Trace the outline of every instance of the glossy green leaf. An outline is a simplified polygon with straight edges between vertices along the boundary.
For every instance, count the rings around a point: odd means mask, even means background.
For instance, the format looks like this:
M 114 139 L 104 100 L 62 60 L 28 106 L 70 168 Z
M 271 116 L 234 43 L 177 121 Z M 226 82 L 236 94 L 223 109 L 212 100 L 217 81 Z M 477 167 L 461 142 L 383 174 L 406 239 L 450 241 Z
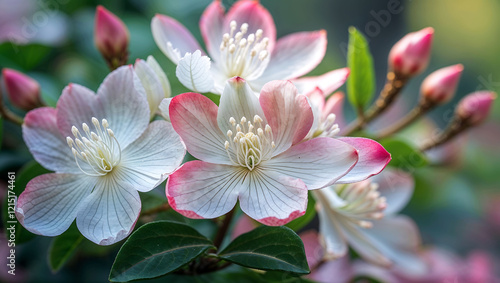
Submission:
M 74 222 L 67 231 L 53 239 L 48 252 L 48 260 L 49 266 L 54 273 L 61 269 L 64 265 L 71 257 L 84 238 L 78 229 Z
M 370 52 L 368 43 L 364 36 L 354 27 L 349 27 L 349 40 L 347 56 L 347 64 L 350 69 L 350 75 L 347 81 L 347 86 L 348 98 L 351 104 L 357 109 L 363 109 L 371 102 L 375 87 L 374 66 L 372 56 Z
M 50 171 L 44 168 L 39 164 L 35 161 L 31 161 L 24 166 L 16 173 L 10 175 L 14 176 L 11 183 L 8 183 L 8 197 L 4 200 L 4 204 L 2 207 L 3 220 L 5 228 L 9 228 L 11 225 L 15 225 L 16 237 L 16 244 L 20 244 L 30 240 L 35 236 L 28 231 L 18 222 L 13 213 L 13 205 L 8 201 L 13 199 L 13 194 L 17 197 L 23 192 L 27 185 L 29 181 L 38 176 L 43 174 L 50 173 Z
M 398 139 L 388 139 L 381 141 L 381 143 L 387 151 L 391 154 L 392 158 L 391 162 L 387 165 L 399 168 L 410 172 L 417 168 L 423 167 L 428 164 L 428 161 L 424 154 L 416 148 L 405 141 Z
M 305 274 L 309 273 L 309 269 L 306 258 L 303 244 L 300 238 L 294 231 L 287 227 L 282 226 L 278 227 L 262 226 L 247 233 L 241 235 L 228 245 L 218 256 L 223 259 L 239 265 L 257 269 L 286 271 L 301 274 Z
M 295 231 L 299 231 L 301 229 L 313 220 L 316 214 L 315 203 L 315 201 L 310 191 L 308 194 L 308 202 L 306 211 L 304 215 L 298 218 L 293 220 L 285 225 L 286 226 Z
M 158 277 L 173 271 L 190 262 L 205 251 L 213 246 L 211 241 L 189 226 L 180 223 L 164 221 L 159 221 L 146 224 L 142 226 L 134 232 L 122 246 L 114 262 L 110 273 L 109 280 L 115 282 L 124 282 L 132 280 Z

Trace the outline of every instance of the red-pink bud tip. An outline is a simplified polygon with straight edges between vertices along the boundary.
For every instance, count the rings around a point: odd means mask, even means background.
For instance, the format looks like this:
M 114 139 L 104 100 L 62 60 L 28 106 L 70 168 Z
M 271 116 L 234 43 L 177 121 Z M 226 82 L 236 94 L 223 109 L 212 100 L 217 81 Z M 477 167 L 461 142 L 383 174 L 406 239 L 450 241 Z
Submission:
M 459 64 L 447 67 L 435 71 L 426 77 L 421 86 L 421 94 L 424 100 L 440 104 L 450 101 L 455 94 L 457 89 L 460 77 L 463 71 L 463 65 Z
M 468 95 L 462 99 L 456 109 L 456 113 L 461 119 L 466 120 L 471 125 L 476 125 L 484 121 L 488 117 L 493 101 L 496 99 L 497 95 L 495 92 L 487 91 L 479 91 Z
M 17 107 L 26 111 L 28 111 L 41 106 L 42 105 L 40 97 L 40 86 L 37 81 L 26 75 L 15 70 L 4 68 L 2 72 L 4 84 L 9 98 L 12 104 Z
M 392 48 L 389 55 L 389 66 L 395 72 L 405 76 L 413 76 L 423 71 L 428 65 L 430 57 L 432 41 L 434 32 L 433 28 L 428 27 L 416 32 L 409 33 L 396 43 Z
M 122 58 L 126 54 L 129 42 L 129 31 L 123 22 L 115 15 L 103 7 L 99 5 L 96 10 L 95 23 L 95 29 L 94 40 L 98 49 L 105 58 Z

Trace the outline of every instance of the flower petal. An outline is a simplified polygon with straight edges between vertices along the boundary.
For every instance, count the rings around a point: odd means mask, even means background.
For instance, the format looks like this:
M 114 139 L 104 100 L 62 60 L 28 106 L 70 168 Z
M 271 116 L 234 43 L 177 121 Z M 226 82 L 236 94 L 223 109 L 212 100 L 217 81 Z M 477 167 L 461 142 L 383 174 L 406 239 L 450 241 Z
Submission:
M 342 232 L 341 228 L 339 227 L 338 216 L 331 208 L 333 203 L 340 201 L 331 188 L 322 188 L 324 189 L 312 191 L 312 193 L 316 201 L 319 217 L 319 224 L 321 239 L 326 251 L 326 257 L 329 259 L 336 259 L 345 255 L 348 251 L 347 246 L 346 239 Z
M 161 102 L 158 108 L 159 108 L 159 113 L 166 121 L 170 122 L 170 118 L 169 109 L 172 98 L 164 98 Z
M 225 10 L 220 0 L 214 0 L 205 10 L 202 15 L 199 22 L 200 30 L 202 35 L 209 54 L 213 58 L 217 60 L 220 53 L 219 47 L 222 41 L 223 31 L 224 14 Z
M 307 188 L 303 181 L 276 173 L 258 169 L 249 172 L 245 179 L 246 183 L 239 196 L 240 206 L 243 211 L 252 218 L 266 225 L 273 226 L 278 226 L 283 225 L 304 214 L 307 206 Z
M 110 245 L 122 240 L 131 233 L 139 216 L 141 205 L 139 194 L 131 185 L 123 182 L 118 182 L 114 176 L 108 174 L 108 176 L 100 178 L 93 192 L 82 202 L 80 211 L 78 213 L 76 219 L 77 227 L 86 238 L 99 245 Z
M 381 173 L 370 179 L 373 183 L 377 183 L 379 185 L 378 190 L 382 196 L 386 198 L 387 206 L 384 211 L 384 214 L 393 214 L 398 212 L 405 207 L 413 194 L 414 186 L 414 180 L 412 176 L 404 171 L 387 168 Z
M 307 98 L 303 95 L 299 95 L 295 86 L 290 81 L 274 81 L 266 84 L 262 89 L 259 100 L 268 122 L 272 129 L 276 147 L 273 154 L 276 155 L 288 149 L 293 144 L 300 142 L 308 133 L 313 123 L 314 119 L 312 110 Z
M 167 77 L 167 76 L 159 64 L 156 60 L 151 54 L 150 56 L 148 56 L 146 61 L 150 68 L 152 68 L 158 77 L 161 83 L 163 90 L 164 97 L 167 98 L 171 97 L 171 88 L 170 83 Z
M 345 126 L 347 125 L 345 121 L 343 113 L 344 93 L 339 91 L 330 96 L 326 102 L 322 111 L 323 119 L 326 119 L 329 114 L 335 114 L 336 116 L 335 123 L 338 124 L 339 128 L 341 129 Z
M 269 63 L 263 74 L 251 84 L 256 88 L 272 80 L 281 80 L 294 79 L 303 75 L 309 72 L 319 64 L 325 55 L 327 43 L 326 31 L 323 30 L 319 31 L 294 33 L 279 39 L 271 55 Z
M 224 165 L 214 164 L 201 161 L 191 161 L 186 163 L 171 175 L 168 180 L 166 188 L 166 193 L 171 207 L 183 215 L 190 218 L 213 218 L 218 217 L 227 213 L 235 206 L 239 191 L 244 187 L 243 180 L 247 171 L 239 167 Z
M 109 128 L 112 129 L 121 147 L 124 148 L 140 136 L 146 128 L 149 122 L 150 116 L 148 103 L 147 103 L 145 91 L 139 79 L 131 66 L 123 66 L 109 74 L 99 88 L 97 96 L 91 91 L 84 87 L 74 84 L 70 85 L 64 89 L 63 93 L 58 102 L 57 109 L 57 118 L 58 128 L 64 136 L 73 136 L 70 129 L 73 125 L 81 129 L 82 123 L 86 123 L 92 127 L 92 117 L 96 117 L 99 121 L 102 119 L 107 119 L 109 124 Z
M 134 69 L 141 82 L 142 86 L 144 87 L 150 111 L 150 117 L 153 118 L 157 111 L 159 105 L 164 97 L 164 93 L 162 84 L 157 74 L 149 65 L 146 61 L 142 60 L 137 60 L 134 66 Z
M 174 171 L 182 163 L 185 153 L 185 147 L 179 136 L 168 122 L 164 121 L 154 121 L 149 126 L 144 134 L 122 151 L 122 160 L 117 172 L 120 176 L 118 178 L 122 181 L 132 185 L 137 190 L 143 192 L 150 191 L 166 179 L 168 175 Z
M 247 34 L 255 33 L 260 28 L 263 32 L 263 37 L 267 37 L 269 39 L 268 50 L 272 51 L 274 47 L 276 39 L 276 29 L 274 21 L 269 11 L 260 4 L 259 1 L 249 0 L 240 0 L 233 5 L 229 10 L 224 20 L 223 28 L 224 32 L 230 32 L 230 22 L 234 20 L 238 25 L 237 30 L 244 23 L 248 23 L 248 29 Z
M 293 146 L 288 150 L 277 156 L 260 164 L 265 168 L 266 172 L 275 172 L 278 174 L 300 179 L 304 182 L 309 190 L 321 188 L 332 184 L 347 173 L 356 163 L 358 158 L 356 149 L 348 144 L 332 138 L 320 137 Z
M 323 115 L 322 111 L 324 107 L 325 101 L 324 95 L 322 90 L 320 88 L 316 87 L 314 90 L 306 94 L 304 94 L 308 97 L 311 108 L 313 112 L 314 121 L 313 122 L 310 131 L 307 136 L 308 138 L 313 136 L 319 125 L 320 125 L 321 119 Z
M 336 182 L 339 183 L 352 183 L 362 181 L 372 176 L 380 173 L 384 169 L 391 159 L 391 155 L 384 149 L 384 147 L 377 142 L 373 140 L 365 138 L 356 138 L 347 137 L 338 139 L 349 144 L 358 150 L 359 154 L 359 160 L 355 167 L 346 175 Z
M 210 59 L 206 56 L 202 56 L 200 50 L 196 50 L 192 54 L 188 52 L 185 55 L 178 63 L 176 70 L 176 75 L 179 80 L 185 87 L 194 91 L 203 93 L 211 91 L 214 86 L 214 81 L 212 75 L 210 71 Z
M 426 271 L 426 265 L 417 257 L 417 251 L 421 242 L 420 235 L 414 222 L 406 216 L 396 216 L 394 217 L 386 217 L 380 220 L 374 221 L 372 228 L 366 229 L 358 227 L 354 227 L 358 233 L 352 233 L 346 230 L 347 235 L 350 235 L 350 244 L 364 259 L 373 263 L 387 266 L 392 263 L 400 267 L 413 273 L 420 273 Z M 386 260 L 381 259 L 386 257 Z
M 267 122 L 264 113 L 259 103 L 259 99 L 254 93 L 246 82 L 241 77 L 235 77 L 229 80 L 228 80 L 221 96 L 217 117 L 217 121 L 220 129 L 225 133 L 229 130 L 234 130 L 230 122 L 229 123 L 230 118 L 235 118 L 236 123 L 240 123 L 240 118 L 245 117 L 248 121 L 253 123 L 254 116 L 259 115 L 263 120 L 264 126 Z
M 355 277 L 354 274 L 351 261 L 350 262 L 349 257 L 350 256 L 346 255 L 342 257 L 335 260 L 326 261 L 316 269 L 307 277 L 318 282 L 332 282 L 333 277 L 336 283 L 348 283 L 353 281 L 351 280 Z
M 179 61 L 187 52 L 192 53 L 197 50 L 199 50 L 203 52 L 201 47 L 193 36 L 184 26 L 174 19 L 165 15 L 157 14 L 153 19 L 151 23 L 151 27 L 154 39 L 157 45 L 160 49 L 174 64 L 178 64 Z
M 57 236 L 67 230 L 75 218 L 81 206 L 82 200 L 90 194 L 97 181 L 96 178 L 87 176 L 82 174 L 62 174 L 54 173 L 39 176 L 30 181 L 26 187 L 26 190 L 18 197 L 16 208 L 16 215 L 21 224 L 28 230 L 33 233 L 48 236 Z
M 303 243 L 306 256 L 308 264 L 311 270 L 315 268 L 324 258 L 324 252 L 323 248 L 320 243 L 318 233 L 314 230 L 308 230 L 299 234 L 299 235 Z
M 312 91 L 317 87 L 321 89 L 326 96 L 332 93 L 345 83 L 348 77 L 350 72 L 349 68 L 342 68 L 331 71 L 319 76 L 311 77 L 305 77 L 297 79 L 291 80 L 295 85 L 301 94 L 306 94 Z
M 75 160 L 63 136 L 62 136 L 57 127 L 56 117 L 57 113 L 56 109 L 45 107 L 32 110 L 25 116 L 24 123 L 22 127 L 24 140 L 35 160 L 47 169 L 61 173 L 79 173 L 80 171 L 76 165 Z
M 227 138 L 220 130 L 217 123 L 217 115 L 218 107 L 208 98 L 200 94 L 194 93 L 185 93 L 174 97 L 170 103 L 169 112 L 172 125 L 175 130 L 181 137 L 186 146 L 189 153 L 199 159 L 207 162 L 219 164 L 232 164 L 226 151 L 224 144 Z

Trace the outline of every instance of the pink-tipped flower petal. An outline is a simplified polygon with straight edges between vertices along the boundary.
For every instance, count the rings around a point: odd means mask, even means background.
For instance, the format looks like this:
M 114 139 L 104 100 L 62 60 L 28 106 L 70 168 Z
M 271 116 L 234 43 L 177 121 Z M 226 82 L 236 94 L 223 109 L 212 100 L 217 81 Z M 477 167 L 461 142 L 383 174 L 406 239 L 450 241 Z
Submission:
M 379 173 L 384 169 L 391 159 L 390 153 L 386 151 L 384 147 L 374 140 L 363 138 L 346 137 L 339 140 L 349 144 L 358 150 L 359 156 L 358 162 L 349 173 L 336 182 L 339 183 L 350 183 L 359 182 Z

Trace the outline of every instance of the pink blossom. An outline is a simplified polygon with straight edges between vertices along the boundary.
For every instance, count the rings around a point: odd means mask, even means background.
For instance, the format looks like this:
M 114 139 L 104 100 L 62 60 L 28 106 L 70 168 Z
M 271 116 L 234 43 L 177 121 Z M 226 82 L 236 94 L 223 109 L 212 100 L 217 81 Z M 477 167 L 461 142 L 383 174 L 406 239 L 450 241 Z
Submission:
M 86 238 L 100 245 L 110 245 L 127 237 L 134 227 L 141 209 L 141 204 L 138 191 L 145 192 L 154 188 L 179 166 L 184 157 L 185 147 L 169 123 L 164 121 L 155 121 L 149 124 L 150 114 L 145 92 L 132 66 L 123 66 L 114 71 L 106 78 L 96 94 L 83 86 L 72 84 L 65 88 L 59 100 L 56 108 L 43 107 L 31 111 L 26 115 L 23 127 L 23 136 L 27 146 L 37 162 L 46 168 L 56 172 L 39 176 L 30 181 L 25 190 L 19 197 L 16 208 L 16 215 L 22 225 L 33 233 L 48 236 L 55 236 L 64 232 L 76 218 L 77 227 Z
M 189 161 L 169 177 L 166 192 L 171 206 L 183 215 L 193 218 L 214 218 L 229 212 L 239 199 L 241 209 L 252 218 L 267 225 L 282 225 L 304 214 L 307 203 L 307 190 L 318 189 L 347 178 L 366 178 L 361 170 L 350 175 L 359 159 L 357 148 L 341 140 L 324 137 L 303 141 L 313 123 L 313 114 L 306 96 L 298 94 L 297 88 L 290 81 L 274 81 L 265 85 L 258 98 L 243 79 L 236 77 L 227 82 L 218 107 L 209 99 L 197 93 L 186 93 L 172 98 L 169 109 L 171 122 L 174 128 L 184 141 L 189 152 L 201 161 Z M 360 168 L 380 165 L 362 162 Z M 386 155 L 385 165 L 389 156 L 385 150 L 380 153 Z M 360 155 L 365 151 L 359 149 Z
M 250 0 L 239 0 L 226 12 L 220 0 L 214 0 L 205 10 L 200 20 L 200 28 L 211 62 L 211 67 L 203 60 L 205 66 L 203 72 L 197 70 L 195 75 L 188 76 L 194 80 L 200 79 L 206 87 L 208 77 L 213 78 L 213 89 L 207 90 L 218 94 L 222 93 L 226 80 L 238 76 L 246 80 L 248 85 L 258 94 L 264 84 L 273 80 L 288 80 L 297 78 L 307 73 L 316 67 L 324 57 L 327 43 L 326 31 L 322 30 L 318 31 L 293 33 L 276 41 L 276 29 L 272 16 L 258 1 Z M 170 60 L 184 69 L 190 67 L 181 63 L 185 56 L 192 56 L 198 49 L 203 56 L 205 53 L 194 37 L 184 26 L 174 19 L 164 15 L 155 15 L 151 25 L 154 38 L 158 46 Z M 307 93 L 318 84 L 308 81 L 299 82 L 299 93 Z M 337 79 L 328 80 L 328 76 L 336 74 L 328 73 L 321 77 L 315 78 L 327 84 L 335 84 Z M 197 91 L 192 85 L 185 85 L 191 89 Z

